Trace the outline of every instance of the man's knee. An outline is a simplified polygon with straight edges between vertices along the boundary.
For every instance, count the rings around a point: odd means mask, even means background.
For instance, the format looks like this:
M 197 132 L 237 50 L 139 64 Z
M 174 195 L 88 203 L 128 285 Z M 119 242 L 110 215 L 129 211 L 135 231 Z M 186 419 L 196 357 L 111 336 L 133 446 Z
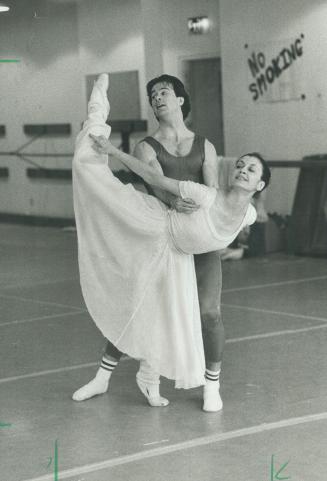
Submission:
M 201 309 L 201 318 L 202 326 L 205 330 L 209 331 L 213 331 L 219 329 L 219 327 L 222 323 L 221 315 L 219 306 L 214 307 L 216 308 L 205 309 Z

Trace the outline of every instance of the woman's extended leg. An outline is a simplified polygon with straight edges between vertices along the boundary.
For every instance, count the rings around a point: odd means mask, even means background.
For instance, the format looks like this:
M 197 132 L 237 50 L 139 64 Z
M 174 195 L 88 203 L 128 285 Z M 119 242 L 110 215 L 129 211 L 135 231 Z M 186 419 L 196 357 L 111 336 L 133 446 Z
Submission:
M 107 75 L 100 75 L 94 85 L 88 105 L 88 116 L 83 125 L 83 129 L 77 141 L 77 155 L 79 160 L 84 163 L 96 163 L 101 162 L 101 155 L 97 154 L 94 150 L 90 149 L 89 131 L 96 129 L 105 135 L 109 135 L 110 127 L 105 123 L 109 112 L 109 105 L 106 93 L 108 86 L 108 79 Z M 101 361 L 101 364 L 94 378 L 75 392 L 72 397 L 76 401 L 84 401 L 108 391 L 110 378 L 123 353 L 119 350 L 107 339 L 106 349 Z M 168 405 L 169 401 L 160 397 L 159 390 L 159 375 L 156 374 L 145 361 L 142 361 L 137 377 L 137 384 L 151 406 L 164 406 Z

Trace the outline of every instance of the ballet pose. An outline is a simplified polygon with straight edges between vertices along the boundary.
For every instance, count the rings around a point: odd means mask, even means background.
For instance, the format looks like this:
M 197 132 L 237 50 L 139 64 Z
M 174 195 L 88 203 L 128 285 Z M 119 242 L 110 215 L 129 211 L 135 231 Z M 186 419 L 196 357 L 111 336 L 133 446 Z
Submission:
M 88 119 L 77 139 L 73 166 L 74 200 L 78 237 L 80 279 L 85 302 L 92 317 L 103 334 L 119 351 L 146 362 L 151 371 L 175 380 L 175 387 L 187 388 L 203 385 L 205 367 L 199 305 L 194 267 L 193 254 L 219 250 L 230 244 L 244 226 L 253 223 L 256 217 L 255 210 L 250 202 L 253 195 L 267 186 L 270 175 L 269 169 L 258 154 L 247 154 L 237 161 L 229 190 L 223 191 L 188 181 L 179 181 L 165 177 L 154 167 L 116 149 L 108 140 L 111 128 L 106 124 L 109 108 L 106 92 L 108 87 L 108 77 L 103 73 L 94 86 L 88 108 Z M 114 177 L 108 166 L 108 154 L 113 155 L 145 180 L 148 184 L 185 199 L 192 199 L 200 208 L 189 215 L 170 210 L 156 198 L 136 191 L 131 185 L 126 186 Z M 157 391 L 151 391 L 152 384 L 144 379 L 137 383 L 150 402 L 164 404 Z M 108 362 L 107 370 L 110 374 L 117 362 Z

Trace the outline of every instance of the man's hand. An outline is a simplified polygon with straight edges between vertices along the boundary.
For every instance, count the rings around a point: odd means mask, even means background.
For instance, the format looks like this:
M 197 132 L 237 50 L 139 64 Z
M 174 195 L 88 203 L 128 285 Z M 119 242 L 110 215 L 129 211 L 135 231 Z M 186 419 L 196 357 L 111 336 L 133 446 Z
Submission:
M 195 203 L 192 199 L 183 199 L 180 197 L 174 197 L 170 202 L 170 206 L 178 212 L 181 213 L 190 214 L 198 210 L 200 206 Z
M 89 135 L 93 142 L 92 148 L 98 153 L 102 154 L 106 154 L 113 155 L 117 152 L 117 150 L 106 137 L 101 135 L 99 136 L 94 135 L 90 133 Z

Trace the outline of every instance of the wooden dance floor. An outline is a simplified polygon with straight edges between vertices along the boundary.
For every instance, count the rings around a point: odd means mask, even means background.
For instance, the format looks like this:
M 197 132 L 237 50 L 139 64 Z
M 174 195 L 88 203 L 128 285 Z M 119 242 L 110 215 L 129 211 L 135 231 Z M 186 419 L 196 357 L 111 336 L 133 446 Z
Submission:
M 135 384 L 136 362 L 127 358 L 122 361 L 112 376 L 109 393 L 79 404 L 71 400 L 71 393 L 94 376 L 104 343 L 84 306 L 79 286 L 75 232 L 59 229 L 0 224 L 1 269 L 0 273 L 1 331 L 0 399 L 1 481 L 274 481 L 279 478 L 294 481 L 327 481 L 327 259 L 299 257 L 276 254 L 261 258 L 223 263 L 223 304 L 222 309 L 227 339 L 223 367 L 221 393 L 224 403 L 223 412 L 209 414 L 201 411 L 202 390 L 176 391 L 170 381 L 162 380 L 161 392 L 171 400 L 168 408 L 150 408 Z

